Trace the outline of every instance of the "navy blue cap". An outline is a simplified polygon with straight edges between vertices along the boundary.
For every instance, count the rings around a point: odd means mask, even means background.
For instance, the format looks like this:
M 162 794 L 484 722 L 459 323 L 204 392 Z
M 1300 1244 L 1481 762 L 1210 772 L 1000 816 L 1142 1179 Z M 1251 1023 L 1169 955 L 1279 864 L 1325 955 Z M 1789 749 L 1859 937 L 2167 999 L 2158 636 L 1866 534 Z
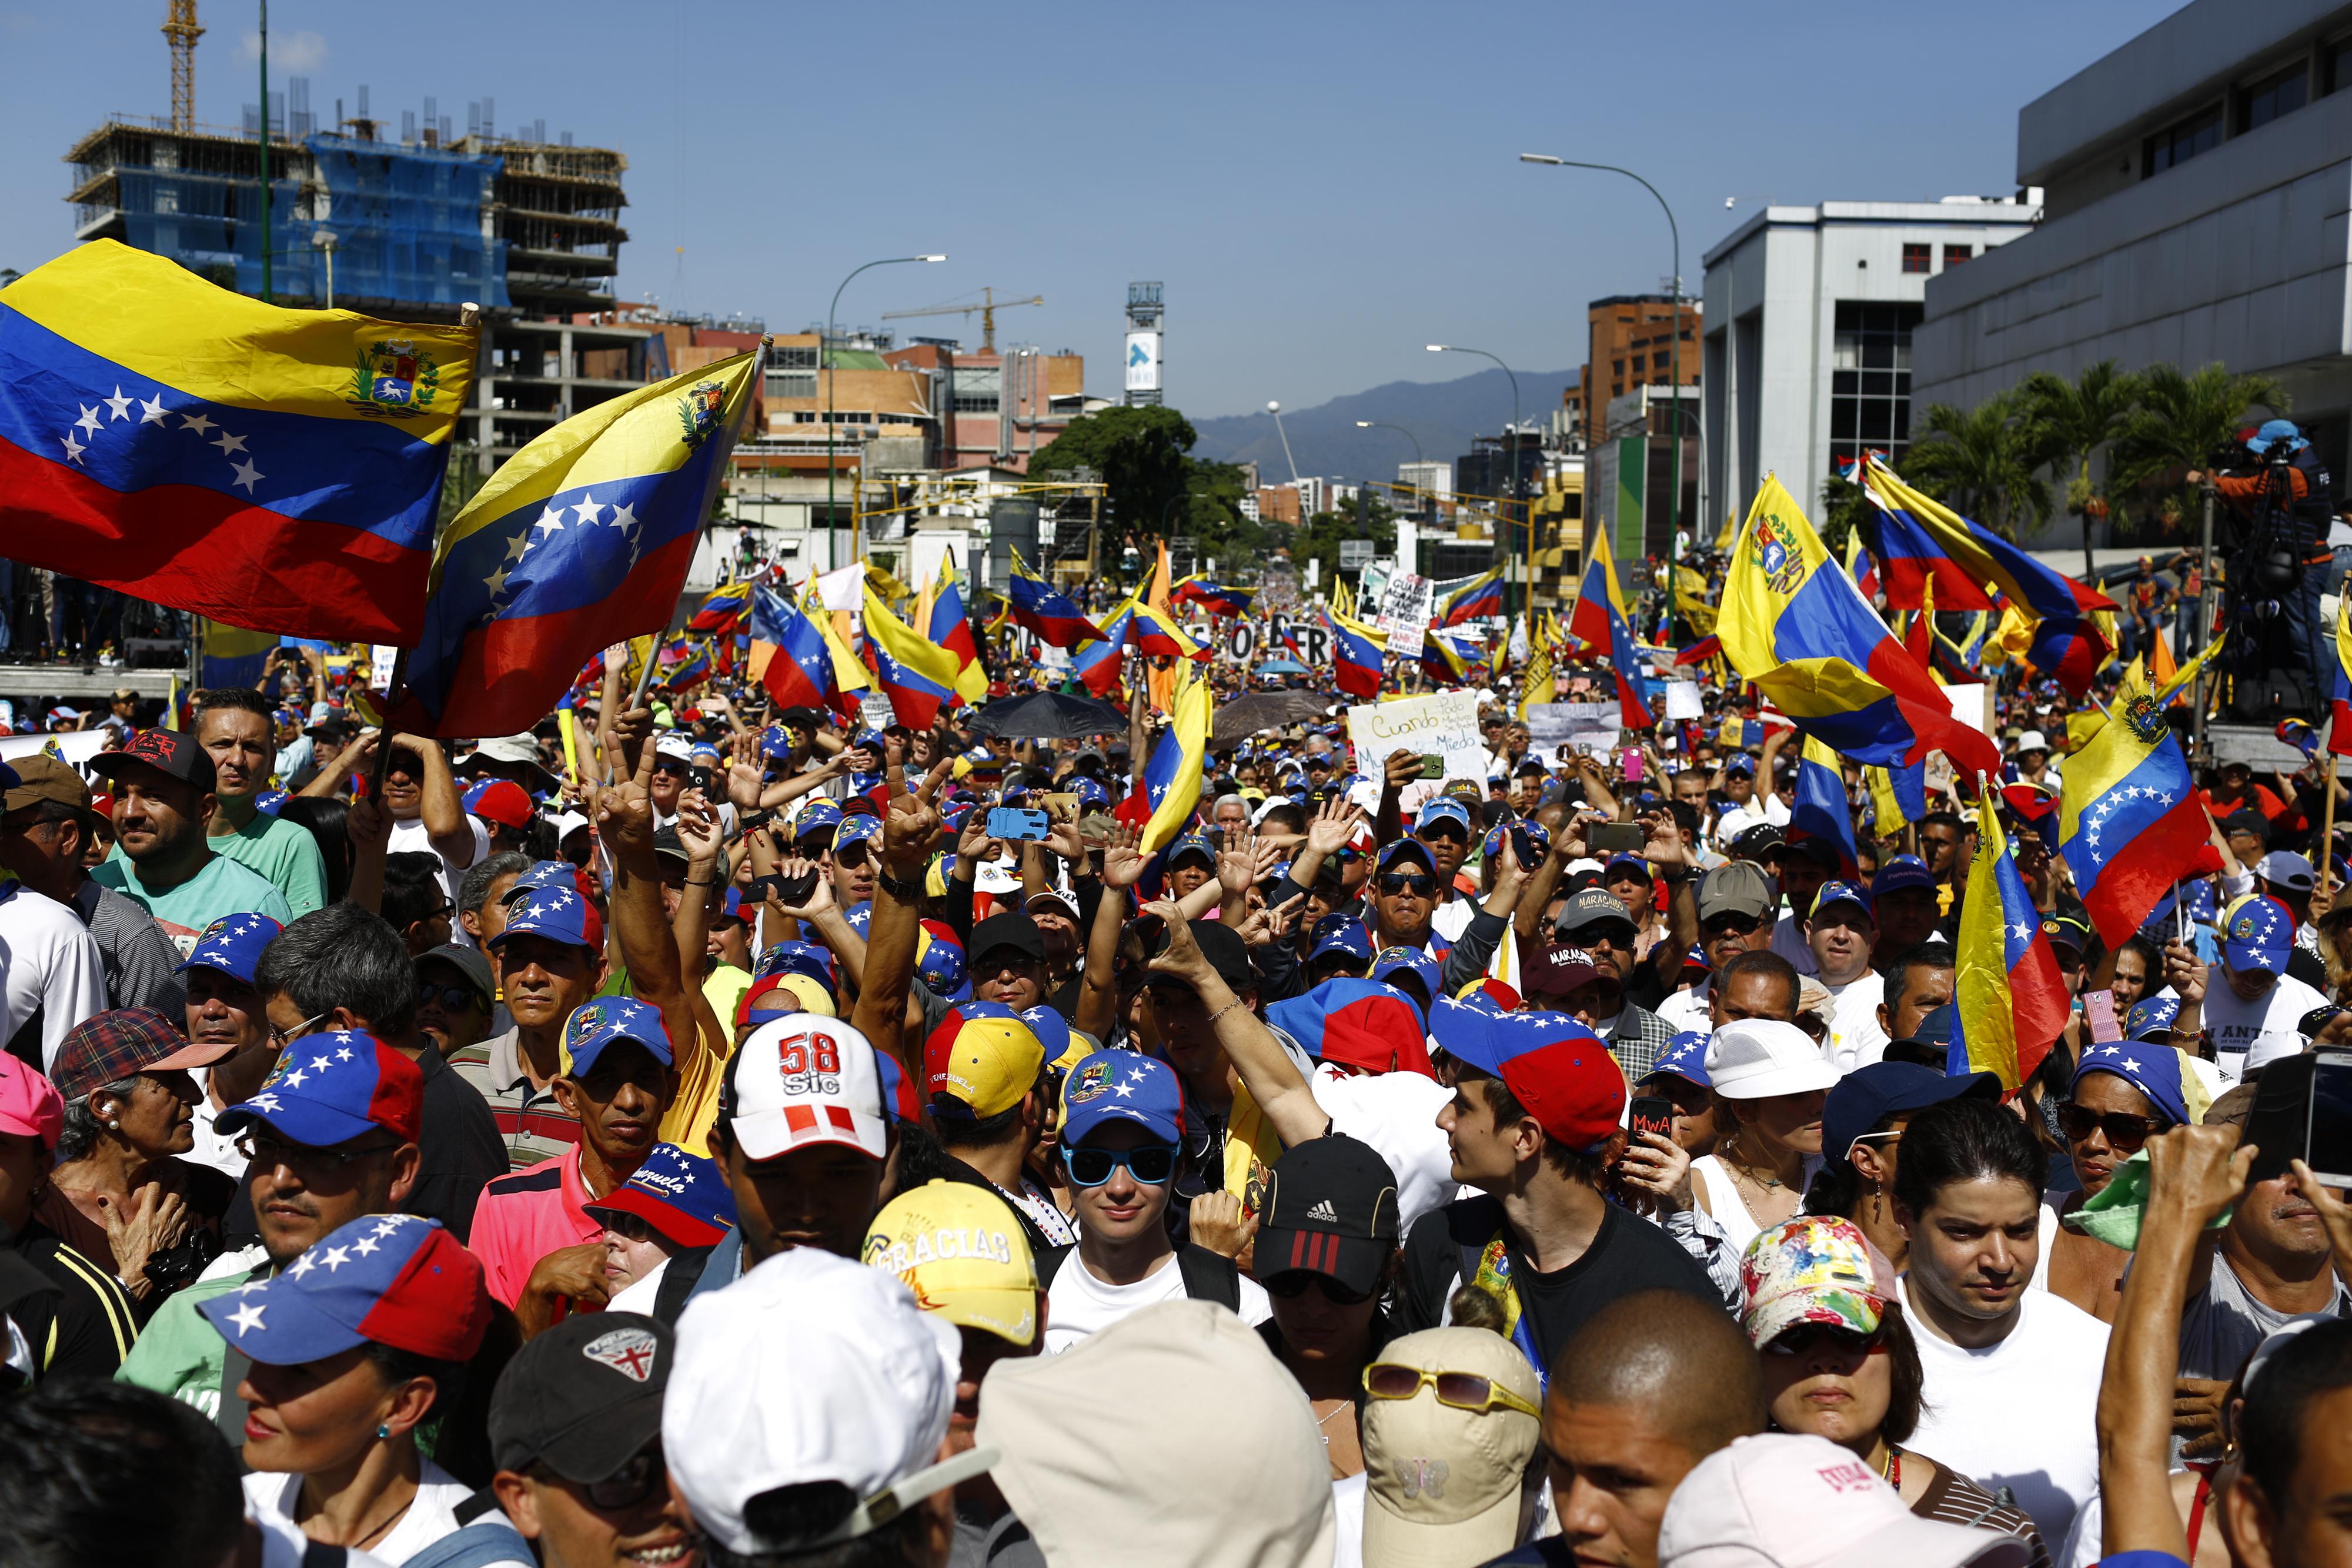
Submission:
M 577 1008 L 567 1020 L 563 1031 L 563 1045 L 571 1059 L 571 1078 L 586 1079 L 604 1051 L 614 1044 L 627 1040 L 639 1043 L 666 1066 L 674 1064 L 672 1048 L 659 1011 L 649 1004 L 625 998 L 602 998 Z
M 1661 1075 L 1675 1076 L 1702 1087 L 1712 1088 L 1706 1062 L 1709 1036 L 1706 1031 L 1685 1030 L 1673 1035 L 1666 1049 L 1661 1051 L 1643 1081 Z
M 1415 838 L 1407 837 L 1385 845 L 1380 850 L 1376 862 L 1379 869 L 1385 871 L 1397 860 L 1409 855 L 1419 860 L 1433 877 L 1436 868 L 1427 847 Z
M 1448 797 L 1439 796 L 1423 804 L 1416 817 L 1412 832 L 1420 836 L 1440 822 L 1451 822 L 1460 829 L 1465 840 L 1471 835 L 1472 828 L 1469 814 L 1461 802 Z
M 1911 888 L 1937 889 L 1937 880 L 1920 858 L 1909 855 L 1896 855 L 1889 859 L 1875 873 L 1870 890 L 1873 900 L 1883 898 L 1890 892 Z
M 2174 998 L 2149 997 L 2135 1003 L 2126 1016 L 2126 1035 L 2128 1040 L 2170 1044 L 2170 1032 L 2180 1009 L 2181 1003 Z
M 1853 1142 L 1886 1116 L 1969 1096 L 1998 1100 L 2001 1091 L 1999 1078 L 1990 1072 L 1954 1077 L 1924 1066 L 1901 1061 L 1879 1061 L 1851 1071 L 1829 1090 L 1822 1111 L 1822 1155 L 1831 1161 L 1843 1159 Z
M 262 915 L 248 913 L 225 916 L 207 926 L 185 959 L 176 967 L 174 973 L 184 973 L 193 967 L 213 968 L 247 985 L 253 984 L 257 966 L 263 949 L 283 928 L 277 920 Z
M 1351 916 L 1342 916 L 1332 922 L 1328 931 L 1319 930 L 1310 954 L 1310 964 L 1332 953 L 1342 953 L 1370 964 L 1374 955 L 1374 946 L 1370 933 L 1360 921 Z

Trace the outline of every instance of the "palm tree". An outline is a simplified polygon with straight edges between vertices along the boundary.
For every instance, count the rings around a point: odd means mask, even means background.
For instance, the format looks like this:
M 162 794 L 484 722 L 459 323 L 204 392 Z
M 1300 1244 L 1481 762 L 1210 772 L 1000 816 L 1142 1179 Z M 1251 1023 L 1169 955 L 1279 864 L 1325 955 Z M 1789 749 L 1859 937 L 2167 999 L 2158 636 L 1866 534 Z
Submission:
M 1925 432 L 1908 449 L 1901 467 L 1906 482 L 1937 486 L 1945 502 L 2007 538 L 2038 528 L 2047 521 L 2051 511 L 2050 490 L 2036 471 L 2044 462 L 2021 399 L 2014 392 L 1996 394 L 1965 413 L 1948 404 L 1932 404 L 1914 428 Z
M 2114 489 L 2137 493 L 2146 500 L 2150 512 L 2171 519 L 2186 513 L 2190 492 L 2184 476 L 2189 470 L 2210 467 L 2217 454 L 2229 444 L 2252 408 L 2261 407 L 2283 415 L 2290 407 L 2287 395 L 2276 378 L 2261 374 L 2234 374 L 2218 361 L 2188 373 L 2170 364 L 2153 365 L 2139 374 L 2139 400 L 2111 439 L 2110 484 Z
M 2099 448 L 2108 444 L 2139 400 L 2139 383 L 2137 377 L 2118 371 L 2112 358 L 2085 367 L 2072 384 L 2052 371 L 2036 371 L 2017 388 L 2042 462 L 2064 476 L 2067 510 L 2083 516 L 2085 581 L 2095 580 L 2091 558 L 2093 519 L 2106 511 L 2105 502 L 2093 493 L 2089 478 L 2091 460 Z

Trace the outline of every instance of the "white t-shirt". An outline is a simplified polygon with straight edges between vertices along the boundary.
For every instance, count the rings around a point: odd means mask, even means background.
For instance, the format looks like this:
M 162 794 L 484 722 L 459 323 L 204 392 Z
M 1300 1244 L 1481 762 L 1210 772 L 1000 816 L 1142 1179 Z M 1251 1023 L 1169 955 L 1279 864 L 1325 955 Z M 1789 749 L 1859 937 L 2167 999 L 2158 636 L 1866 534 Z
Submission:
M 473 852 L 464 864 L 455 864 L 446 856 L 441 856 L 441 879 L 446 894 L 454 906 L 466 872 L 489 853 L 488 831 L 483 821 L 467 813 L 460 817 L 473 838 Z M 387 853 L 415 852 L 437 853 L 422 819 L 394 822 L 387 843 Z
M 103 956 L 95 938 L 70 907 L 12 882 L 0 884 L 0 1049 L 39 1013 L 41 1061 L 44 1071 L 51 1071 L 65 1037 L 79 1022 L 108 1009 Z
M 2305 983 L 2289 975 L 2281 975 L 2252 1003 L 2238 997 L 2221 966 L 2209 971 L 2209 980 L 2200 1016 L 2214 1042 L 2216 1062 L 2233 1084 L 2242 1076 L 2246 1054 L 2260 1035 L 2273 1032 L 2295 1033 L 2302 1016 L 2326 1004 L 2326 998 Z
M 262 1546 L 261 1568 L 300 1568 L 310 1543 L 299 1527 L 289 1519 L 254 1500 L 248 1487 L 245 1515 L 259 1528 Z M 372 1553 L 347 1548 L 344 1559 L 345 1568 L 389 1568 L 383 1558 Z
M 1806 942 L 1802 931 L 1802 924 L 1794 913 L 1783 912 L 1776 922 L 1769 949 L 1790 963 L 1801 976 L 1819 976 L 1818 961 Z
M 1067 1254 L 1048 1291 L 1047 1326 L 1043 1348 L 1045 1354 L 1058 1354 L 1134 1312 L 1162 1301 L 1185 1299 L 1181 1271 L 1172 1253 L 1142 1280 L 1125 1287 L 1105 1283 L 1089 1271 L 1078 1251 Z M 1239 1281 L 1240 1316 L 1253 1327 L 1271 1316 L 1270 1299 L 1258 1283 L 1244 1274 Z
M 1435 910 L 1431 920 L 1431 928 L 1434 936 L 1443 936 L 1449 943 L 1458 942 L 1483 905 L 1480 897 L 1457 893 L 1454 897 Z
M 455 1512 L 474 1492 L 429 1459 L 420 1459 L 420 1479 L 415 1498 L 391 1530 L 368 1550 L 373 1558 L 394 1568 L 459 1528 Z M 243 1485 L 249 1507 L 257 1514 L 271 1511 L 290 1520 L 299 1499 L 302 1476 L 258 1471 L 244 1477 Z M 520 1568 L 536 1568 L 525 1547 L 520 1555 L 501 1562 L 513 1562 Z
M 2095 1416 L 2109 1328 L 2096 1318 L 2046 1291 L 2027 1290 L 2021 1293 L 2017 1324 L 2002 1341 L 1980 1349 L 1963 1349 L 1935 1333 L 1906 1280 L 1906 1313 L 1923 1365 L 1926 1413 L 1906 1446 L 1969 1477 L 1989 1490 L 2008 1485 L 2048 1541 L 2063 1541 L 2077 1510 L 2097 1491 L 2097 1458 Z
M 1656 1015 L 1672 1032 L 1713 1032 L 1710 982 L 1704 978 L 1691 988 L 1666 997 L 1656 1010 Z
M 1435 1124 L 1438 1113 L 1451 1098 L 1451 1091 L 1416 1071 L 1353 1075 L 1329 1064 L 1318 1065 L 1308 1082 L 1318 1103 L 1331 1120 L 1333 1132 L 1360 1140 L 1382 1155 L 1397 1176 L 1401 1234 L 1408 1232 L 1420 1216 L 1452 1200 L 1456 1187 L 1451 1175 L 1451 1155 L 1446 1134 Z
M 1887 1039 L 1877 1024 L 1876 1011 L 1884 998 L 1884 977 L 1867 969 L 1861 977 L 1836 986 L 1822 981 L 1834 1000 L 1831 1036 L 1824 1048 L 1832 1062 L 1843 1074 L 1864 1063 L 1861 1052 L 1874 1046 L 1881 1058 Z
M 1331 1568 L 1363 1568 L 1362 1542 L 1369 1479 L 1368 1472 L 1360 1472 L 1331 1483 L 1337 1529 Z

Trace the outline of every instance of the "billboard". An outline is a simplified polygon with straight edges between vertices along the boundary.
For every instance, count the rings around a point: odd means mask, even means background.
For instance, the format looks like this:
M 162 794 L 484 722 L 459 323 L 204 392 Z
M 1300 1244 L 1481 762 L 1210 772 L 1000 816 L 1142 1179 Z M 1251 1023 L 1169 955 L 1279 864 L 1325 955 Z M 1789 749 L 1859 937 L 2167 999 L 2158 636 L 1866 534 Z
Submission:
M 1161 335 L 1156 331 L 1131 331 L 1127 334 L 1124 389 L 1128 392 L 1156 392 L 1161 390 L 1160 371 Z

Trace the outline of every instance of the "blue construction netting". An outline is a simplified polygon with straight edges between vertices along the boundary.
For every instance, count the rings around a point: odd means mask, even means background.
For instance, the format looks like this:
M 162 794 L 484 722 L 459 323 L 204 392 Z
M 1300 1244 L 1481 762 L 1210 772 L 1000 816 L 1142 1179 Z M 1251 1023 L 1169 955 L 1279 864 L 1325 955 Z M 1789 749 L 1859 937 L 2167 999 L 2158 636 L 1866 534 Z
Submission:
M 335 235 L 334 293 L 339 303 L 509 306 L 505 242 L 484 232 L 503 159 L 321 134 L 304 139 L 317 174 L 306 197 L 302 181 L 281 177 L 271 180 L 272 294 L 280 300 L 324 300 L 327 267 L 313 235 L 324 229 Z M 262 188 L 257 181 L 179 169 L 122 164 L 117 170 L 125 242 L 167 256 L 245 293 L 261 292 Z

